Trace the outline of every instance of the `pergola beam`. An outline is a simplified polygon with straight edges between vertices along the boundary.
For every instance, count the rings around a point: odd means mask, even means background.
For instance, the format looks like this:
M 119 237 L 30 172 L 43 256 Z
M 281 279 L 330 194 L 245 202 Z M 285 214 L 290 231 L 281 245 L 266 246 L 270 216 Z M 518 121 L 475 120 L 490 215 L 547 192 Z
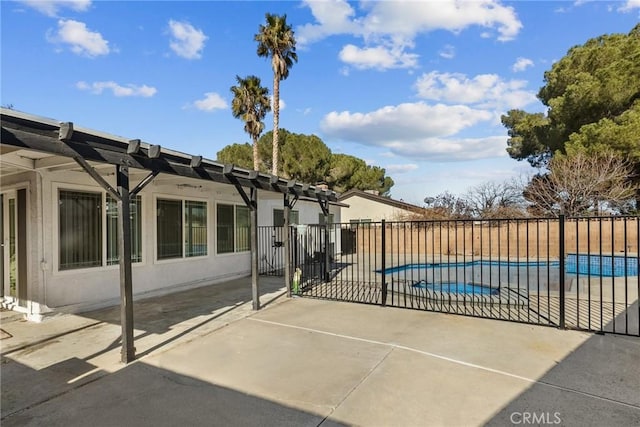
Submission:
M 235 180 L 244 187 L 294 194 L 301 196 L 326 198 L 330 201 L 338 201 L 335 192 L 327 193 L 310 185 L 294 182 L 291 186 L 290 181 L 274 176 L 237 168 L 232 173 L 234 180 L 224 174 L 224 165 L 213 161 L 179 153 L 161 149 L 160 145 L 152 145 L 145 147 L 137 142 L 128 142 L 107 139 L 102 136 L 76 130 L 64 142 L 59 140 L 60 127 L 36 122 L 29 126 L 23 124 L 20 120 L 5 114 L 3 109 L 2 134 L 2 144 L 20 149 L 28 149 L 73 158 L 80 155 L 84 160 L 117 165 L 126 165 L 131 168 L 142 169 L 197 179 L 201 179 L 228 184 L 235 184 Z M 130 151 L 130 143 L 133 147 Z
M 135 188 L 131 190 L 130 195 L 133 196 L 137 195 L 140 191 L 148 185 L 159 173 L 159 171 L 155 170 L 157 171 L 153 171 L 137 184 Z
M 85 160 L 81 157 L 74 157 L 74 159 L 83 169 L 88 174 L 112 197 L 118 202 L 121 198 L 120 194 Z

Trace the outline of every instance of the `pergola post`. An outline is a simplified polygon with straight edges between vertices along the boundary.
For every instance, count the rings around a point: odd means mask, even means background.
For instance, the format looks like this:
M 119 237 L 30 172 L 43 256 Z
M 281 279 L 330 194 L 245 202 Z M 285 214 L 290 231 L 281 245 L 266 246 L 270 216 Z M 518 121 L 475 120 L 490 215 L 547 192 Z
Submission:
M 323 214 L 324 226 L 323 230 L 324 238 L 324 278 L 325 282 L 329 282 L 331 280 L 330 275 L 331 270 L 330 263 L 330 256 L 329 252 L 330 248 L 330 229 L 329 231 L 330 223 L 329 225 L 330 220 L 329 205 L 327 200 L 318 200 Z
M 287 295 L 287 297 L 291 297 L 291 271 L 290 248 L 290 229 L 289 231 L 290 223 L 290 215 L 291 209 L 290 200 L 290 196 L 287 192 L 284 195 L 284 222 L 283 226 L 284 240 L 284 277 Z
M 129 170 L 127 165 L 118 165 L 116 168 L 117 187 L 120 197 L 117 202 L 118 212 L 118 241 L 120 276 L 121 318 L 122 338 L 121 361 L 124 363 L 129 363 L 135 359 L 135 353 L 133 331 L 132 263 L 131 262 L 131 232 L 130 209 L 129 180 Z
M 251 188 L 250 197 L 251 204 L 250 209 L 250 228 L 251 250 L 251 272 L 252 270 L 251 278 L 252 290 L 253 310 L 260 310 L 258 271 L 258 234 L 257 230 L 258 218 L 258 190 L 254 188 Z

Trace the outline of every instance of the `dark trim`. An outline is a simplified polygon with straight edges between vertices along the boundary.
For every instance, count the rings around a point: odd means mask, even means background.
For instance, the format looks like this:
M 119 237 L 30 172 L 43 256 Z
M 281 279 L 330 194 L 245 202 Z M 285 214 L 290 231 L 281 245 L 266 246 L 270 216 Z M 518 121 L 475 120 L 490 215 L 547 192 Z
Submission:
M 133 196 L 137 195 L 140 191 L 150 183 L 159 173 L 158 171 L 152 171 L 150 174 L 141 181 L 131 190 L 130 195 Z
M 8 146 L 62 156 L 115 165 L 125 165 L 131 168 L 223 183 L 281 193 L 285 193 L 336 202 L 338 194 L 313 186 L 242 168 L 232 168 L 231 175 L 225 175 L 225 165 L 218 162 L 183 153 L 162 148 L 135 140 L 127 140 L 76 127 L 71 123 L 61 123 L 7 109 L 1 108 L 2 133 L 0 141 L 3 146 Z
M 355 189 L 351 189 L 344 193 L 339 196 L 338 199 L 339 202 L 343 202 L 347 199 L 351 197 L 358 196 L 366 199 L 402 209 L 412 211 L 422 210 L 422 207 L 401 201 L 396 200 L 386 197 L 366 192 L 361 190 Z

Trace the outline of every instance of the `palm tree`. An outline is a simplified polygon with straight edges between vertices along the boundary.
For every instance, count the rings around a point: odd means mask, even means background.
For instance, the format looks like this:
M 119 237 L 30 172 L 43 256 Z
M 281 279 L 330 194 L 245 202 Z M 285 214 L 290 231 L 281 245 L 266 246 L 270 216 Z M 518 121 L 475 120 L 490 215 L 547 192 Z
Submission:
M 294 32 L 291 26 L 286 23 L 286 15 L 279 16 L 266 13 L 266 25 L 260 25 L 258 34 L 255 35 L 254 40 L 258 42 L 257 54 L 261 57 L 271 57 L 272 68 L 274 73 L 273 92 L 273 117 L 274 121 L 273 134 L 272 175 L 278 175 L 279 157 L 278 132 L 279 122 L 279 103 L 280 97 L 279 82 L 287 78 L 289 74 L 289 70 L 298 59 L 296 52 L 296 42 L 294 36 Z
M 251 136 L 253 143 L 253 165 L 255 170 L 259 170 L 258 139 L 264 128 L 263 120 L 266 114 L 270 109 L 270 104 L 268 96 L 268 89 L 261 86 L 260 78 L 250 75 L 243 79 L 236 75 L 238 86 L 232 86 L 230 89 L 234 96 L 231 106 L 233 117 L 241 119 L 245 122 L 244 130 Z

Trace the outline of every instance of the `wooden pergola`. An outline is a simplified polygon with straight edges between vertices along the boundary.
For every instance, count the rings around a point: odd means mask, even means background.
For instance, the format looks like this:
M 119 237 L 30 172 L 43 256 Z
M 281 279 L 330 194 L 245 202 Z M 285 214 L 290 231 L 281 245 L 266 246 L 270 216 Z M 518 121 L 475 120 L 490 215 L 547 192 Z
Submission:
M 234 186 L 250 211 L 250 231 L 253 310 L 259 310 L 258 255 L 257 215 L 259 190 L 283 193 L 285 227 L 289 226 L 289 212 L 300 197 L 317 200 L 327 220 L 328 218 L 328 203 L 337 201 L 337 193 L 311 185 L 221 163 L 195 155 L 186 154 L 143 142 L 138 139 L 128 140 L 92 130 L 75 127 L 72 122 L 61 122 L 1 108 L 1 125 L 0 154 L 4 155 L 20 150 L 33 151 L 72 159 L 118 202 L 118 227 L 122 344 L 121 361 L 127 364 L 135 359 L 133 331 L 133 299 L 130 221 L 124 219 L 130 216 L 130 200 L 160 174 L 165 174 L 216 182 Z M 116 189 L 107 182 L 92 164 L 106 164 L 115 166 Z M 129 169 L 147 170 L 147 175 L 131 188 Z M 285 256 L 285 283 L 290 296 L 290 258 Z M 289 233 L 285 233 L 284 245 L 285 254 L 289 253 Z M 23 169 L 30 170 L 29 165 L 23 165 Z

